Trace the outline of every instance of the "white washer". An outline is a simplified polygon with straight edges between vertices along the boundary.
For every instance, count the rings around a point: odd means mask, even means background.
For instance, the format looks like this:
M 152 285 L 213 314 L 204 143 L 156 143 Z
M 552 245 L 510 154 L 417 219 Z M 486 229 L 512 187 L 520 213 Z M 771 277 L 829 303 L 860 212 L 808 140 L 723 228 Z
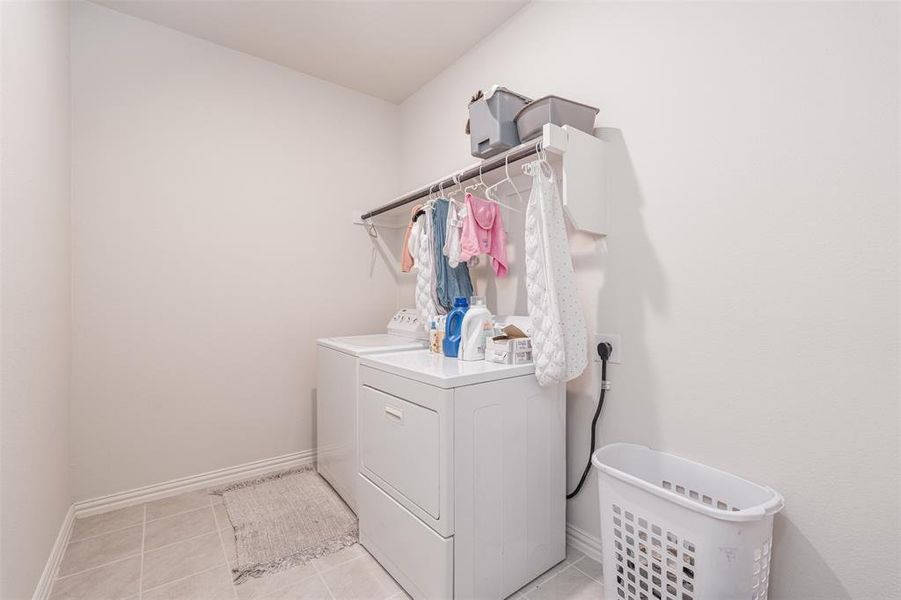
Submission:
M 502 600 L 565 558 L 565 387 L 561 384 L 538 386 L 532 365 L 504 365 L 481 361 L 466 362 L 422 351 L 365 356 L 360 359 L 358 404 L 360 469 L 358 512 L 361 542 L 414 599 L 459 599 Z
M 427 334 L 416 311 L 412 309 L 402 309 L 388 322 L 387 334 L 379 334 L 317 339 L 317 409 L 318 472 L 331 484 L 352 510 L 357 511 L 358 459 L 357 430 L 357 406 L 359 357 L 367 355 L 423 349 L 428 345 Z

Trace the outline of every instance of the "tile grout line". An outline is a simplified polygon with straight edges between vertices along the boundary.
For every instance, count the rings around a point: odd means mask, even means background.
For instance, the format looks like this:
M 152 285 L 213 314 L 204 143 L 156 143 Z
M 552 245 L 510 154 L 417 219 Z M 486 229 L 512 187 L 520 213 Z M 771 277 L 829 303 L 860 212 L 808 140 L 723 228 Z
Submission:
M 603 585 L 603 582 L 595 577 L 589 574 L 578 567 L 578 565 L 574 564 L 572 566 L 581 573 L 583 574 L 590 579 L 602 585 Z
M 309 580 L 317 576 L 325 587 L 331 598 L 335 599 L 327 583 L 322 576 L 323 574 L 363 557 L 365 555 L 361 555 L 349 559 L 336 564 L 326 569 L 322 569 L 315 564 L 315 560 L 310 563 L 314 569 L 314 573 L 305 577 L 299 579 L 286 584 L 285 585 L 269 591 L 264 595 L 259 597 L 259 600 L 265 600 L 265 598 L 295 585 Z
M 67 546 L 67 550 L 70 545 L 94 539 L 106 535 L 123 531 L 141 526 L 142 530 L 141 539 L 141 547 L 138 552 L 117 558 L 113 560 L 62 576 L 58 574 L 54 577 L 54 585 L 58 580 L 67 579 L 138 557 L 140 557 L 139 584 L 138 593 L 128 597 L 134 600 L 141 600 L 143 593 L 143 567 L 144 561 L 147 517 L 147 506 L 146 502 L 143 506 L 143 515 L 141 523 L 136 523 L 117 529 L 94 535 L 70 542 Z M 150 550 L 152 552 L 166 548 L 182 542 L 193 540 L 214 532 L 210 531 L 164 545 Z M 154 522 L 162 519 L 200 510 L 207 509 L 207 507 L 200 507 L 172 514 L 148 522 Z M 150 588 L 155 589 L 194 575 L 199 573 L 193 573 L 184 577 Z M 210 498 L 210 505 L 209 509 L 213 511 L 214 523 L 218 527 L 215 514 L 215 505 Z M 220 546 L 222 543 L 221 534 L 217 531 L 220 541 Z M 229 568 L 226 555 L 226 567 Z M 207 569 L 201 572 L 212 569 Z
M 350 564 L 356 560 L 364 558 L 369 552 L 334 565 L 327 569 L 321 569 L 315 564 L 313 565 L 317 575 L 328 593 L 331 600 L 338 600 L 335 596 L 328 583 L 324 578 L 323 574 L 344 565 Z
M 66 579 L 108 566 L 130 559 L 140 556 L 137 552 L 105 563 L 87 568 L 61 577 L 57 577 L 55 581 Z
M 338 567 L 343 566 L 349 563 L 363 558 L 368 555 L 368 551 L 366 554 L 362 554 L 358 556 L 355 556 L 341 562 L 333 564 L 329 567 L 325 568 L 321 568 L 313 562 L 313 566 L 316 571 L 320 573 L 326 573 L 335 569 Z
M 539 587 L 544 586 L 551 581 L 560 575 L 564 572 L 574 567 L 574 563 L 565 563 L 566 566 L 555 573 L 546 579 L 529 588 L 530 592 Z
M 204 536 L 208 535 L 219 532 L 215 530 L 210 530 L 202 533 L 198 534 L 188 537 L 172 542 L 159 546 L 148 549 L 147 552 L 150 553 L 176 545 L 185 542 L 194 540 Z
M 331 590 L 328 584 L 324 579 L 323 574 L 342 566 L 361 559 L 367 555 L 363 554 L 330 566 L 330 567 L 323 569 L 314 563 L 315 574 L 302 578 L 270 591 L 260 598 L 260 600 L 265 600 L 265 598 L 294 585 L 310 579 L 314 576 L 318 576 L 320 580 L 324 585 L 332 600 L 337 600 Z M 544 585 L 565 571 L 572 567 L 593 581 L 603 585 L 602 582 L 589 575 L 575 565 L 587 556 L 583 555 L 572 561 L 563 560 L 564 567 L 554 574 L 535 586 Z M 385 600 L 393 600 L 406 594 L 406 591 L 401 587 L 400 591 L 390 596 Z M 528 596 L 524 593 L 520 593 L 516 600 L 528 600 Z
M 146 521 L 147 513 L 147 506 L 145 502 L 143 506 L 142 537 L 141 548 L 139 578 L 138 582 L 139 586 L 138 595 L 138 600 L 142 600 L 143 594 L 143 581 L 144 559 L 147 519 Z
M 551 581 L 556 578 L 564 572 L 572 568 L 579 572 L 590 580 L 603 586 L 603 582 L 595 578 L 578 568 L 577 563 L 587 556 L 583 555 L 576 560 L 571 562 L 565 560 L 566 566 L 546 579 L 529 588 L 530 592 L 539 587 L 544 586 Z M 523 593 L 521 597 L 523 599 L 527 598 L 527 594 Z
M 102 536 L 121 532 L 128 529 L 140 526 L 142 525 L 142 522 L 136 522 L 129 525 L 85 537 L 79 539 L 71 540 L 67 546 L 73 544 L 78 544 L 82 542 L 92 540 Z
M 218 519 L 213 501 L 212 495 L 210 495 L 209 500 L 210 508 L 213 512 L 214 524 L 218 538 L 220 542 L 220 547 L 222 551 L 227 571 L 229 575 L 230 583 L 235 600 L 239 600 L 236 585 L 233 578 L 230 564 L 228 554 L 226 551 L 222 534 L 223 529 L 219 527 Z
M 260 596 L 254 596 L 252 600 L 264 600 L 268 597 L 300 583 L 310 580 L 319 575 L 318 571 L 314 569 L 314 573 L 296 580 L 288 583 L 280 587 L 268 591 L 264 594 Z
M 336 599 L 333 593 L 325 579 L 324 579 L 323 574 L 319 569 L 315 569 L 316 574 L 328 593 L 331 600 L 336 600 Z
M 148 520 L 147 522 L 151 523 L 171 518 L 193 512 L 204 510 L 207 506 L 201 506 L 163 516 Z M 210 502 L 210 506 L 214 506 L 211 500 Z
M 167 586 L 177 583 L 195 576 L 220 568 L 222 565 L 220 564 L 213 567 L 208 568 L 188 575 L 182 576 L 164 583 L 153 586 L 143 591 L 149 592 L 154 591 Z M 131 596 L 127 598 L 136 598 L 136 596 Z
M 105 535 L 122 531 L 143 524 L 141 523 L 132 523 L 132 524 L 121 527 L 100 533 L 69 541 L 70 544 L 78 543 L 96 538 Z M 169 518 L 204 509 L 204 506 L 194 508 L 149 520 L 146 519 L 146 505 L 145 503 L 144 508 L 145 517 L 143 523 L 154 522 Z M 109 514 L 107 513 L 98 513 L 101 514 Z

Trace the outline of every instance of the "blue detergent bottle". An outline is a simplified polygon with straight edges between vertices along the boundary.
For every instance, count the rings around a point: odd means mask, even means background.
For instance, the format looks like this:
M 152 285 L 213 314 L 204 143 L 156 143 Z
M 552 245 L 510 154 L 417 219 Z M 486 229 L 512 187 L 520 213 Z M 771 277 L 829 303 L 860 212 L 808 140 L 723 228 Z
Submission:
M 468 299 L 465 297 L 456 297 L 454 301 L 454 307 L 450 313 L 449 312 L 446 319 L 445 334 L 443 342 L 443 352 L 445 356 L 454 358 L 458 357 L 461 338 L 461 329 L 463 318 L 469 307 Z

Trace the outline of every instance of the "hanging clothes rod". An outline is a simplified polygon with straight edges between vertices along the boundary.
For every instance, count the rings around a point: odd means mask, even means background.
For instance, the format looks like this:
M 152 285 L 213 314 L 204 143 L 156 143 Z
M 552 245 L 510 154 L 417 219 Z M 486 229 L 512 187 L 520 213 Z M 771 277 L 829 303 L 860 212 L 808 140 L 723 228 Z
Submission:
M 362 214 L 360 218 L 364 222 L 371 218 L 413 202 L 429 195 L 432 190 L 449 187 L 458 183 L 464 182 L 502 167 L 519 160 L 538 153 L 542 146 L 541 142 L 532 141 L 520 145 L 495 158 L 483 162 L 479 165 L 468 169 L 401 197 L 392 202 Z

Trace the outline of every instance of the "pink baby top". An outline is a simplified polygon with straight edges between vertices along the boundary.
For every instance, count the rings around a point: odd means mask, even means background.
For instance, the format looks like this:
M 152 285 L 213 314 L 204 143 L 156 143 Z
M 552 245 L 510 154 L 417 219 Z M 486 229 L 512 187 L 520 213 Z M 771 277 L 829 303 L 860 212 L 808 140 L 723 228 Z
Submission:
M 464 262 L 480 254 L 486 254 L 491 257 L 494 270 L 497 277 L 503 277 L 507 274 L 506 238 L 498 205 L 490 201 L 476 197 L 471 194 L 466 194 L 465 199 L 468 209 L 468 213 L 462 228 L 460 260 Z

